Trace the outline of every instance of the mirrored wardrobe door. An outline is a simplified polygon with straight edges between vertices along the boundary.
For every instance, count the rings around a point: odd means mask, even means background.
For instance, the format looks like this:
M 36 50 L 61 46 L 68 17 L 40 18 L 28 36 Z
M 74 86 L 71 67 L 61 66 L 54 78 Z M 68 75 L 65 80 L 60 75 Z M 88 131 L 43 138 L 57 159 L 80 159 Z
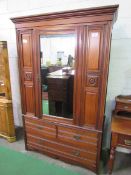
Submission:
M 75 64 L 75 55 L 76 39 L 76 35 L 71 33 L 72 34 L 48 34 L 44 35 L 44 34 L 40 35 L 40 52 L 41 84 L 42 106 L 42 114 L 44 115 L 62 117 L 71 119 L 72 117 L 73 119 L 73 96 L 74 86 Z

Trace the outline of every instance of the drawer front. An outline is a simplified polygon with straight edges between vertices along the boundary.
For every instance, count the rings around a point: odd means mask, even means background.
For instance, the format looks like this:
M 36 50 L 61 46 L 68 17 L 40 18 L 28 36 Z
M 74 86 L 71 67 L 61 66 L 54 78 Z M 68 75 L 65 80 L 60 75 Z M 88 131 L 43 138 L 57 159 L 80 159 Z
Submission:
M 36 119 L 32 118 L 32 119 L 27 118 L 26 120 L 25 118 L 25 127 L 27 135 L 28 133 L 38 137 L 44 138 L 48 138 L 55 139 L 56 137 L 56 126 L 52 124 L 44 122 L 44 121 L 41 120 L 43 119 Z
M 131 136 L 123 135 L 119 135 L 118 138 L 118 144 L 121 146 L 127 147 L 131 149 Z
M 52 78 L 48 78 L 48 88 L 49 100 L 60 101 L 66 101 L 67 99 L 67 81 L 69 80 L 65 79 L 66 80 L 62 79 L 58 78 L 59 79 L 54 78 L 56 79 Z
M 117 110 L 120 109 L 124 111 L 131 111 L 131 104 L 127 104 L 119 102 L 117 102 L 116 106 Z
M 58 126 L 58 136 L 57 136 L 59 141 L 63 142 L 70 145 L 76 146 L 83 149 L 87 149 L 88 151 L 88 149 L 92 152 L 96 151 L 97 149 L 97 140 L 98 134 L 95 132 L 84 130 L 77 128 L 78 129 L 74 128 L 70 128 L 61 126 Z
M 39 149 L 40 147 L 43 150 L 49 151 L 54 153 L 60 156 L 60 157 L 64 156 L 68 157 L 67 156 L 75 160 L 76 158 L 79 161 L 84 161 L 91 164 L 95 164 L 96 160 L 96 152 L 92 153 L 89 152 L 81 149 L 77 149 L 77 148 L 56 142 L 45 139 L 41 139 L 37 137 L 33 136 L 29 134 L 27 136 L 27 144 L 29 145 L 33 145 Z

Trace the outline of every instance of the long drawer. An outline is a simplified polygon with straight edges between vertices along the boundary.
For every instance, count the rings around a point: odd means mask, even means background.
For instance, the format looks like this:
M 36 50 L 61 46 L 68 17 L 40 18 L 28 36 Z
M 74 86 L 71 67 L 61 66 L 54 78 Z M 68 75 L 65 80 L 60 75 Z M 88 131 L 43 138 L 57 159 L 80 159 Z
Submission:
M 86 130 L 79 128 L 68 127 L 62 126 L 58 126 L 58 134 L 57 136 L 59 141 L 60 141 L 67 144 L 79 147 L 79 148 L 88 149 L 92 152 L 96 151 L 97 149 L 98 133 L 92 131 Z
M 91 153 L 87 151 L 80 149 L 67 145 L 62 144 L 60 143 L 45 139 L 42 139 L 38 137 L 32 136 L 34 135 L 27 134 L 27 144 L 29 148 L 31 147 L 35 149 L 35 150 L 42 151 L 46 153 L 46 151 L 48 152 L 52 152 L 52 153 L 57 155 L 58 158 L 65 157 L 69 157 L 67 158 L 74 160 L 72 161 L 76 161 L 74 163 L 78 162 L 84 165 L 89 165 L 95 167 L 96 167 L 96 153 Z

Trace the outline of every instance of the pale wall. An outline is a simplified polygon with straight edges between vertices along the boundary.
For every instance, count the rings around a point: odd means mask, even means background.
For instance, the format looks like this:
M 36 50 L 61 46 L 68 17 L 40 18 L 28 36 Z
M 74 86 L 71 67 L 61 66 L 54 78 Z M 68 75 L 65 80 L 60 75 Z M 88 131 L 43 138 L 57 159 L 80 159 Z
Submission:
M 36 0 L 38 1 L 30 0 L 24 0 L 20 1 L 16 0 L 0 0 L 0 40 L 7 40 L 8 42 L 9 59 L 10 65 L 10 70 L 12 90 L 13 104 L 15 123 L 17 125 L 22 125 L 21 116 L 20 93 L 19 87 L 18 72 L 18 61 L 16 47 L 16 40 L 14 24 L 8 18 L 12 17 L 24 15 L 38 14 L 48 12 L 60 11 L 72 9 L 86 8 L 91 7 L 106 5 L 118 4 L 120 5 L 118 19 L 114 26 L 112 38 L 111 56 L 110 65 L 109 79 L 107 95 L 106 109 L 106 129 L 108 129 L 110 125 L 107 125 L 110 121 L 111 116 L 111 112 L 114 107 L 114 97 L 119 94 L 131 94 L 131 1 L 127 0 L 123 1 L 123 0 L 82 0 Z

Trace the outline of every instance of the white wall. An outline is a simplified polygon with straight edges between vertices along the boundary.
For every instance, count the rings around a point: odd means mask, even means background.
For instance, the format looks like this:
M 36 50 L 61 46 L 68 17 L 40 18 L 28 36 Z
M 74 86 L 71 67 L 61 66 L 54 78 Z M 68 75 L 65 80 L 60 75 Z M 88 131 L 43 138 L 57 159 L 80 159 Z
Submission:
M 74 9 L 93 7 L 98 6 L 118 4 L 120 5 L 118 19 L 114 26 L 112 38 L 111 56 L 110 65 L 109 79 L 107 95 L 106 112 L 106 125 L 110 122 L 111 112 L 114 107 L 114 97 L 120 94 L 131 94 L 131 1 L 129 0 L 98 0 L 56 0 L 39 0 L 35 1 L 31 0 L 24 0 L 20 1 L 16 0 L 0 0 L 0 40 L 7 40 L 8 42 L 9 59 L 10 65 L 10 70 L 12 89 L 13 104 L 15 121 L 15 125 L 22 125 L 21 118 L 20 95 L 18 75 L 18 61 L 16 47 L 16 40 L 14 24 L 8 18 L 12 17 L 24 15 L 38 14 L 48 12 L 60 11 Z M 108 131 L 109 125 L 106 128 Z

